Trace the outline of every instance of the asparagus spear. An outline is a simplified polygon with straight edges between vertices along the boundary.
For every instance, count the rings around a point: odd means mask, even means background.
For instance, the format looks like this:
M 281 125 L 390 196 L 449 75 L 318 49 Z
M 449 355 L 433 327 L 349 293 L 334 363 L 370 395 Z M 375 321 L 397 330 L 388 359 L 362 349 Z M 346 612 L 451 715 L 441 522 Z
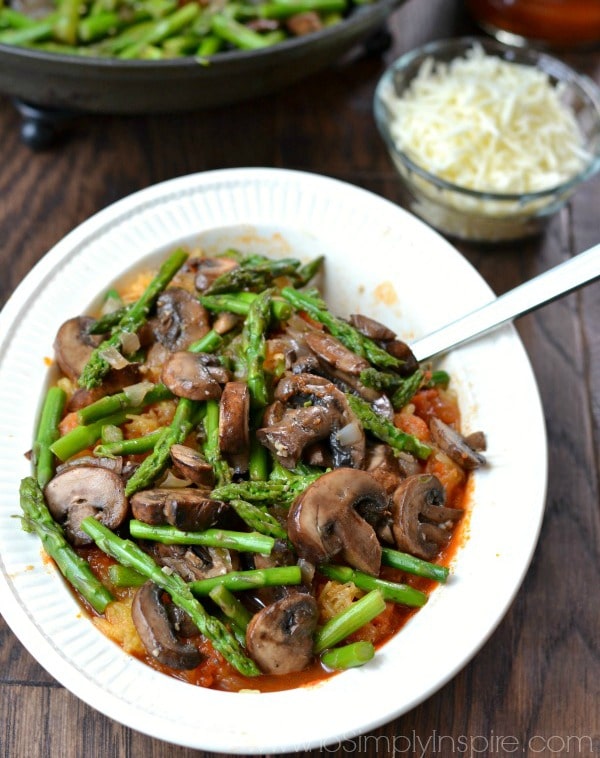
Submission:
M 245 634 L 245 632 L 252 615 L 246 608 L 224 585 L 220 584 L 215 586 L 208 594 L 211 599 L 218 605 L 227 617 L 237 629 Z
M 216 586 L 221 584 L 231 591 L 238 591 L 273 586 L 300 585 L 302 580 L 300 567 L 296 565 L 241 571 L 232 571 L 226 574 L 199 580 L 192 582 L 188 585 L 191 591 L 197 595 L 207 595 Z
M 232 292 L 215 295 L 203 295 L 199 299 L 203 306 L 211 311 L 218 312 L 226 311 L 240 315 L 247 316 L 250 310 L 250 306 L 259 295 L 253 292 Z M 272 299 L 270 304 L 272 317 L 279 321 L 286 320 L 290 317 L 292 311 L 290 306 L 287 302 L 277 299 Z
M 54 475 L 54 455 L 50 446 L 59 438 L 58 426 L 62 416 L 66 400 L 66 394 L 60 387 L 52 387 L 47 392 L 41 413 L 39 425 L 33 447 L 33 464 L 38 484 L 42 490 Z
M 210 463 L 213 468 L 215 475 L 216 482 L 220 485 L 229 483 L 231 480 L 231 472 L 225 460 L 221 456 L 219 445 L 219 418 L 220 408 L 218 400 L 210 400 L 206 402 L 206 414 L 204 419 L 205 441 L 203 449 L 206 460 Z
M 445 583 L 449 574 L 449 569 L 441 565 L 428 562 L 406 553 L 394 550 L 390 548 L 382 548 L 382 563 L 391 567 L 396 568 L 405 572 L 426 578 L 432 579 L 441 583 Z
M 230 505 L 244 522 L 252 529 L 262 534 L 268 535 L 274 538 L 287 539 L 287 532 L 275 518 L 263 508 L 261 508 L 243 500 L 234 499 L 230 501 Z
M 263 407 L 267 405 L 269 400 L 266 377 L 263 368 L 266 348 L 265 335 L 268 329 L 269 322 L 270 304 L 273 294 L 273 290 L 267 289 L 261 293 L 251 305 L 248 315 L 245 321 L 242 333 L 242 343 L 247 365 L 247 382 L 253 407 Z
M 115 563 L 108 568 L 108 575 L 111 582 L 115 587 L 137 587 L 141 586 L 147 581 L 146 577 L 138 572 L 134 569 Z
M 25 531 L 35 531 L 42 542 L 45 551 L 55 562 L 60 572 L 81 596 L 99 613 L 103 613 L 107 606 L 113 599 L 110 593 L 95 576 L 86 560 L 80 557 L 65 539 L 62 529 L 53 519 L 47 507 L 40 485 L 33 477 L 27 477 L 22 480 L 20 487 L 20 504 L 23 512 L 22 525 Z
M 120 411 L 90 424 L 77 426 L 69 432 L 55 441 L 49 448 L 61 461 L 65 461 L 85 449 L 92 448 L 101 437 L 102 431 L 102 427 L 106 425 L 112 425 L 119 426 L 126 421 L 129 415 L 134 415 L 139 412 L 140 408 L 134 408 L 128 411 Z
M 258 667 L 244 652 L 235 638 L 219 620 L 209 615 L 192 593 L 190 588 L 177 573 L 167 574 L 145 553 L 133 541 L 121 539 L 91 516 L 81 521 L 81 527 L 94 541 L 101 550 L 124 565 L 134 569 L 154 582 L 171 596 L 174 603 L 188 613 L 198 628 L 211 642 L 215 648 L 243 675 L 254 676 L 260 674 Z
M 318 570 L 330 579 L 343 583 L 352 582 L 360 589 L 367 591 L 378 589 L 385 600 L 413 607 L 422 607 L 427 601 L 426 594 L 407 585 L 377 578 L 345 566 L 328 564 L 319 566 Z
M 328 668 L 333 670 L 338 669 L 346 669 L 363 665 L 374 657 L 375 651 L 373 644 L 367 641 L 360 641 L 343 646 L 330 649 L 322 653 L 321 658 L 321 662 Z
M 129 455 L 136 455 L 153 451 L 156 444 L 161 438 L 164 428 L 162 427 L 141 437 L 110 442 L 104 442 L 94 448 L 94 455 L 101 457 L 113 457 Z
M 200 6 L 195 2 L 190 2 L 178 8 L 171 14 L 155 21 L 148 27 L 146 33 L 141 36 L 141 38 L 124 49 L 119 53 L 119 57 L 123 59 L 131 59 L 139 57 L 145 48 L 176 34 L 192 23 L 197 16 L 200 10 Z
M 133 519 L 129 522 L 130 536 L 140 539 L 149 540 L 167 544 L 200 545 L 209 547 L 226 548 L 244 552 L 252 552 L 270 555 L 273 548 L 275 540 L 271 537 L 255 532 L 238 532 L 216 528 L 208 529 L 201 532 L 182 531 L 172 526 L 162 526 L 152 525 Z
M 422 459 L 426 459 L 431 454 L 432 449 L 413 435 L 407 434 L 399 429 L 390 421 L 376 413 L 368 403 L 359 397 L 346 393 L 349 405 L 361 422 L 363 426 L 381 440 L 388 443 L 397 450 L 410 452 Z
M 298 288 L 306 286 L 322 268 L 324 261 L 324 256 L 318 256 L 300 267 L 293 277 L 293 283 L 295 288 Z M 324 0 L 325 3 L 331 2 L 336 3 L 342 2 L 345 5 L 346 0 Z M 273 3 L 272 6 L 275 6 L 279 4 Z M 309 0 L 309 6 L 313 0 Z M 267 5 L 261 7 L 266 9 Z M 265 12 L 261 10 L 261 15 Z
M 305 292 L 300 292 L 290 287 L 284 287 L 281 291 L 281 295 L 297 309 L 305 312 L 312 318 L 326 326 L 332 335 L 341 341 L 344 345 L 358 356 L 367 358 L 373 365 L 379 368 L 398 368 L 402 365 L 402 361 L 396 358 L 380 347 L 371 339 L 363 335 L 351 325 L 330 313 L 321 299 Z
M 55 39 L 70 45 L 75 45 L 77 41 L 77 30 L 80 17 L 84 7 L 84 0 L 59 0 L 57 15 L 53 30 Z
M 353 603 L 328 621 L 318 630 L 315 636 L 314 651 L 318 653 L 335 645 L 356 631 L 379 615 L 386 607 L 382 593 L 377 589 L 373 589 L 361 598 Z
M 242 290 L 249 290 L 253 292 L 261 292 L 272 285 L 275 279 L 284 276 L 293 276 L 300 265 L 300 261 L 296 259 L 286 259 L 274 260 L 268 259 L 263 256 L 250 256 L 241 259 L 239 267 L 233 269 L 218 277 L 205 291 L 204 295 L 214 295 Z M 271 44 L 264 35 L 259 34 L 223 14 L 216 14 L 212 19 L 212 26 L 214 33 L 244 49 L 254 49 L 267 46 Z M 237 41 L 226 39 L 228 35 L 235 37 Z
M 407 377 L 403 377 L 396 373 L 386 371 L 382 371 L 372 368 L 364 369 L 360 374 L 360 380 L 365 386 L 388 392 L 392 389 L 391 398 L 393 408 L 397 410 L 405 406 L 422 385 L 424 380 L 424 372 L 418 369 Z
M 140 298 L 134 305 L 122 318 L 112 335 L 94 350 L 79 379 L 79 385 L 88 389 L 98 386 L 111 367 L 101 355 L 102 351 L 110 347 L 120 349 L 122 336 L 124 332 L 134 333 L 142 326 L 146 319 L 148 313 L 160 294 L 166 287 L 188 257 L 188 253 L 180 249 L 172 254 L 162 265 L 156 275 Z
M 140 403 L 130 388 L 114 394 L 103 397 L 78 411 L 78 419 L 81 424 L 86 425 L 99 420 L 123 410 L 131 411 L 133 407 L 143 408 L 153 403 L 172 398 L 172 394 L 165 385 L 160 383 L 150 387 Z M 137 401 L 137 405 L 133 404 Z

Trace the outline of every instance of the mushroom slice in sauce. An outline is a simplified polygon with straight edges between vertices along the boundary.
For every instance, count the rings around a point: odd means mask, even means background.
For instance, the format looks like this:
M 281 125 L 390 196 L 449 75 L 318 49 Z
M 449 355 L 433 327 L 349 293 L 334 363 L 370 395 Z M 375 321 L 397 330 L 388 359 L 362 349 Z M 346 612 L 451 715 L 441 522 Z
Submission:
M 89 544 L 93 541 L 80 527 L 81 521 L 88 516 L 92 516 L 110 529 L 116 529 L 126 517 L 128 505 L 121 476 L 103 467 L 84 465 L 69 468 L 56 475 L 45 488 L 45 495 L 49 509 L 53 517 L 64 526 L 65 533 L 70 542 L 76 546 Z
M 367 337 L 378 342 L 382 341 L 384 342 L 394 340 L 396 336 L 395 332 L 383 324 L 367 316 L 360 314 L 352 314 L 349 318 L 350 323 L 362 334 Z
M 458 465 L 467 470 L 471 470 L 480 467 L 486 463 L 485 457 L 473 447 L 469 444 L 468 440 L 452 427 L 446 424 L 439 419 L 434 417 L 430 421 L 429 426 L 432 437 L 437 446 L 452 460 Z M 481 439 L 476 438 L 476 443 L 481 444 Z
M 246 635 L 246 646 L 251 656 L 264 673 L 273 674 L 286 674 L 302 670 L 309 665 L 313 657 L 313 640 L 318 618 L 317 604 L 313 596 L 307 593 L 294 592 L 267 606 L 253 616 L 248 625 Z
M 214 482 L 214 474 L 212 466 L 203 457 L 197 450 L 182 444 L 173 444 L 170 449 L 170 455 L 174 468 L 186 479 L 201 486 L 213 487 Z
M 238 267 L 239 264 L 234 259 L 224 256 L 201 259 L 194 259 L 193 263 L 196 269 L 196 274 L 195 285 L 197 290 L 203 291 L 213 284 L 216 279 L 221 276 Z
M 265 427 L 257 430 L 256 435 L 260 442 L 266 447 L 271 450 L 281 464 L 287 468 L 294 468 L 300 459 L 305 448 L 315 442 L 330 436 L 336 420 L 336 415 L 333 410 L 320 406 L 303 407 L 287 409 L 276 425 Z
M 160 566 L 165 566 L 178 574 L 187 582 L 223 575 L 238 568 L 239 563 L 237 554 L 223 548 L 209 548 L 201 546 L 192 546 L 156 543 L 151 543 L 146 550 Z
M 327 562 L 337 556 L 353 567 L 372 575 L 378 574 L 381 562 L 381 547 L 374 529 L 358 512 L 368 513 L 374 521 L 378 514 L 382 515 L 387 507 L 386 493 L 380 484 L 367 472 L 349 468 L 339 468 L 325 474 L 310 485 L 293 503 L 288 514 L 288 534 L 300 557 L 315 563 Z
M 197 667 L 201 661 L 200 651 L 191 643 L 183 643 L 177 639 L 174 629 L 162 598 L 163 591 L 159 586 L 149 581 L 137 590 L 132 605 L 132 618 L 137 631 L 148 653 L 156 660 L 164 665 L 180 670 L 190 670 Z
M 224 502 L 212 499 L 200 490 L 189 488 L 174 489 L 162 488 L 156 488 L 135 493 L 130 499 L 131 510 L 135 518 L 148 524 L 157 525 L 170 524 L 184 531 L 201 531 L 215 525 L 223 514 L 229 510 L 229 506 Z
M 211 366 L 205 355 L 184 351 L 179 351 L 170 355 L 163 367 L 161 378 L 163 382 L 176 396 L 196 400 L 219 399 L 222 391 L 219 381 L 227 381 L 228 375 L 222 367 Z
M 448 525 L 452 525 L 462 517 L 463 510 L 445 507 L 445 490 L 438 478 L 434 475 L 420 474 L 410 476 L 401 483 L 394 493 L 392 503 L 392 533 L 397 548 L 427 560 L 432 559 L 449 540 L 451 535 Z
M 232 381 L 225 384 L 220 401 L 219 425 L 218 432 L 219 449 L 237 473 L 242 473 L 248 470 L 250 443 L 249 421 L 250 407 L 250 394 L 246 382 Z
M 360 314 L 354 314 L 350 316 L 350 322 L 359 332 L 380 344 L 386 351 L 403 362 L 403 364 L 397 372 L 404 376 L 407 376 L 413 373 L 418 367 L 418 363 L 408 344 L 398 339 L 395 333 L 386 326 L 375 320 Z
M 155 317 L 149 321 L 151 330 L 156 341 L 172 351 L 185 350 L 194 342 L 206 335 L 210 328 L 209 314 L 197 299 L 185 289 L 177 287 L 169 287 L 158 297 Z
M 94 322 L 93 318 L 81 316 L 70 319 L 63 323 L 57 333 L 54 343 L 55 356 L 59 367 L 64 374 L 73 381 L 78 379 L 93 351 L 102 341 L 102 335 L 90 335 L 87 330 Z

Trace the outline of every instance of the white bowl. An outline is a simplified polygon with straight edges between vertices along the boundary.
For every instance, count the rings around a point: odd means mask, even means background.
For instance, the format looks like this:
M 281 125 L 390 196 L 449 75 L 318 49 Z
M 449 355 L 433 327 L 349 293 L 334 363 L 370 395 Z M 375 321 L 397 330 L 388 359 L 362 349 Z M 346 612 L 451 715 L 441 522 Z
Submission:
M 230 753 L 271 753 L 324 747 L 370 730 L 410 710 L 449 680 L 477 651 L 497 625 L 518 590 L 535 546 L 544 508 L 546 480 L 546 440 L 540 400 L 528 358 L 511 325 L 456 351 L 443 361 L 459 395 L 466 431 L 485 430 L 489 443 L 489 466 L 475 474 L 468 534 L 455 557 L 450 581 L 433 592 L 427 605 L 364 667 L 347 671 L 317 685 L 275 694 L 227 693 L 198 688 L 164 676 L 127 655 L 95 629 L 51 565 L 42 560 L 40 542 L 19 528 L 18 481 L 30 471 L 23 454 L 29 449 L 42 394 L 49 378 L 46 363 L 57 327 L 68 317 L 85 311 L 107 285 L 149 256 L 160 256 L 183 241 L 218 251 L 229 245 L 279 255 L 326 255 L 325 293 L 332 309 L 341 315 L 360 310 L 391 325 L 407 339 L 419 336 L 493 298 L 490 288 L 450 244 L 415 217 L 373 194 L 329 178 L 285 170 L 233 169 L 183 177 L 143 190 L 96 214 L 54 247 L 26 277 L 0 315 L 0 610 L 20 641 L 59 682 L 102 713 L 145 734 L 193 748 Z M 514 431 L 527 427 L 527 436 Z

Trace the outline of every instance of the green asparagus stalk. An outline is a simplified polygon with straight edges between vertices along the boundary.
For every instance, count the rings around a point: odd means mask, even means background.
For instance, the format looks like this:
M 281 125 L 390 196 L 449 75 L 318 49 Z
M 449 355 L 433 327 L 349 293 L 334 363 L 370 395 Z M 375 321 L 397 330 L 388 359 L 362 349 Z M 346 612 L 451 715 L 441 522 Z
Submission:
M 33 464 L 38 484 L 42 490 L 54 475 L 54 455 L 50 447 L 59 437 L 59 425 L 66 402 L 66 394 L 60 387 L 53 387 L 48 390 L 45 398 L 36 435 L 33 446 Z
M 267 406 L 269 399 L 266 376 L 263 367 L 266 351 L 266 343 L 265 336 L 269 325 L 270 303 L 274 291 L 269 289 L 262 292 L 251 305 L 243 327 L 242 336 L 242 343 L 247 365 L 247 382 L 253 407 L 258 408 Z
M 201 532 L 182 531 L 172 526 L 162 526 L 152 525 L 133 519 L 129 522 L 130 536 L 140 539 L 149 540 L 166 544 L 200 545 L 210 547 L 233 549 L 242 552 L 251 552 L 269 555 L 273 548 L 275 540 L 271 537 L 255 532 L 238 532 L 215 528 L 205 530 Z
M 7 29 L 0 32 L 0 43 L 9 45 L 24 46 L 43 40 L 48 39 L 52 36 L 56 15 L 52 14 L 30 25 L 19 28 Z
M 92 423 L 122 410 L 129 411 L 134 407 L 135 395 L 134 391 L 132 400 L 132 389 L 129 388 L 125 390 L 112 395 L 108 395 L 79 410 L 77 415 L 79 423 L 84 425 Z M 160 383 L 151 387 L 136 407 L 143 408 L 153 403 L 172 398 L 172 394 L 165 385 Z
M 330 333 L 339 340 L 349 349 L 357 355 L 368 359 L 370 363 L 379 368 L 399 368 L 403 362 L 381 348 L 371 339 L 363 335 L 348 323 L 330 313 L 321 299 L 305 292 L 301 292 L 289 287 L 284 287 L 281 291 L 281 295 L 296 308 L 305 312 L 312 318 L 326 326 Z
M 383 547 L 382 552 L 382 562 L 386 565 L 408 573 L 437 581 L 441 583 L 445 583 L 449 575 L 449 570 L 447 567 L 425 561 L 409 554 Z
M 250 306 L 257 298 L 258 294 L 251 292 L 234 292 L 217 295 L 203 295 L 199 299 L 202 304 L 208 311 L 219 312 L 226 311 L 240 315 L 247 316 L 250 310 Z M 278 299 L 272 299 L 270 303 L 271 313 L 272 318 L 281 321 L 289 319 L 292 311 L 289 303 Z
M 353 582 L 359 589 L 369 592 L 378 589 L 385 600 L 412 607 L 422 607 L 427 601 L 427 595 L 411 586 L 377 578 L 345 566 L 328 564 L 318 566 L 319 572 L 329 578 L 342 583 Z
M 391 422 L 382 416 L 376 413 L 366 401 L 356 396 L 346 393 L 349 405 L 364 427 L 374 435 L 394 448 L 401 451 L 407 451 L 422 459 L 427 459 L 433 450 L 413 435 L 404 432 L 399 429 Z
M 174 603 L 188 613 L 202 634 L 206 636 L 217 650 L 242 674 L 248 676 L 255 676 L 261 673 L 254 662 L 246 656 L 236 639 L 219 620 L 209 615 L 192 593 L 190 588 L 177 573 L 167 574 L 145 553 L 133 541 L 121 539 L 91 516 L 81 521 L 81 527 L 94 541 L 101 550 L 125 566 L 133 568 L 155 583 L 170 595 Z
M 268 478 L 269 468 L 269 455 L 267 449 L 254 437 L 251 442 L 251 448 L 249 462 L 249 476 L 251 481 L 264 481 Z
M 207 595 L 216 586 L 221 584 L 231 591 L 239 591 L 274 586 L 300 585 L 302 581 L 300 566 L 295 565 L 243 571 L 234 571 L 221 575 L 191 582 L 188 586 L 195 595 Z
M 429 380 L 426 385 L 428 387 L 436 387 L 440 386 L 445 388 L 449 385 L 450 381 L 450 375 L 444 370 L 439 369 L 432 372 Z
M 291 16 L 299 13 L 312 12 L 320 13 L 343 12 L 347 9 L 347 4 L 346 0 L 274 0 L 271 2 L 267 2 L 257 6 L 258 15 L 262 18 L 275 19 L 285 19 Z
M 136 455 L 153 451 L 165 428 L 162 427 L 141 437 L 111 442 L 104 442 L 100 445 L 96 446 L 93 451 L 95 456 L 112 458 L 117 456 Z
M 219 401 L 215 400 L 208 400 L 206 403 L 206 414 L 204 418 L 205 442 L 203 447 L 203 451 L 206 459 L 211 465 L 215 474 L 215 478 L 218 485 L 225 485 L 231 481 L 231 472 L 228 465 L 221 455 L 219 445 L 219 416 L 220 410 Z
M 112 425 L 119 426 L 126 421 L 129 416 L 139 413 L 140 408 L 134 408 L 129 411 L 121 411 L 87 425 L 81 425 L 76 427 L 62 437 L 58 439 L 50 446 L 50 450 L 62 461 L 65 461 L 83 450 L 94 447 L 97 441 L 101 439 L 102 431 L 102 427 L 106 425 Z
M 390 393 L 391 391 L 392 406 L 397 410 L 405 406 L 419 389 L 422 385 L 424 380 L 424 372 L 418 369 L 407 377 L 403 377 L 397 373 L 386 371 L 382 371 L 372 368 L 364 369 L 360 374 L 360 380 L 365 386 Z
M 150 487 L 166 468 L 169 459 L 171 447 L 175 444 L 182 444 L 192 428 L 192 418 L 197 408 L 197 403 L 186 398 L 180 398 L 171 424 L 163 429 L 159 438 L 154 445 L 153 451 L 140 465 L 128 481 L 125 488 L 127 497 L 143 489 Z
M 231 501 L 234 500 L 244 500 L 254 502 L 265 502 L 269 503 L 287 501 L 288 497 L 289 483 L 254 481 L 240 481 L 219 486 L 212 491 L 212 497 L 219 500 Z
M 178 8 L 171 14 L 154 22 L 148 29 L 146 33 L 137 41 L 133 43 L 120 52 L 119 57 L 123 59 L 133 59 L 139 57 L 145 47 L 154 45 L 176 34 L 191 24 L 197 16 L 200 10 L 199 4 L 195 2 L 190 2 Z
M 248 290 L 254 292 L 261 292 L 271 286 L 275 279 L 284 276 L 294 276 L 300 265 L 300 261 L 296 259 L 285 259 L 273 260 L 260 256 L 249 256 L 240 259 L 239 267 L 231 270 L 220 276 L 205 291 L 204 295 L 214 295 Z M 259 34 L 221 13 L 212 17 L 212 27 L 215 34 L 243 49 L 255 49 L 273 44 L 265 35 Z M 232 39 L 228 39 L 228 35 L 236 38 L 237 42 Z M 244 47 L 247 42 L 248 46 Z
M 237 629 L 244 633 L 252 616 L 252 615 L 240 601 L 223 584 L 215 586 L 208 594 L 212 601 L 213 600 Z
M 142 585 L 147 581 L 146 577 L 138 572 L 134 569 L 126 567 L 118 563 L 115 563 L 108 568 L 108 574 L 110 582 L 116 587 L 138 587 Z
M 120 349 L 122 337 L 124 332 L 135 333 L 143 325 L 150 310 L 163 290 L 164 290 L 188 257 L 188 253 L 180 249 L 172 254 L 162 265 L 156 275 L 140 298 L 122 318 L 112 335 L 94 350 L 79 379 L 79 385 L 88 389 L 98 386 L 111 367 L 101 355 L 102 351 L 110 347 Z
M 359 641 L 344 646 L 330 649 L 322 653 L 321 658 L 323 665 L 332 670 L 342 670 L 363 665 L 369 661 L 374 657 L 375 651 L 373 644 L 367 641 Z
M 42 542 L 45 551 L 55 562 L 60 572 L 78 593 L 99 613 L 103 613 L 107 606 L 113 599 L 110 593 L 95 576 L 86 560 L 80 557 L 65 539 L 62 529 L 53 519 L 48 509 L 40 486 L 33 477 L 27 477 L 22 480 L 20 488 L 20 504 L 23 512 L 22 525 L 26 532 L 35 531 Z
M 54 36 L 58 41 L 63 42 L 69 45 L 75 45 L 77 42 L 77 33 L 78 25 L 84 6 L 84 0 L 59 0 L 58 7 L 58 14 L 54 26 Z
M 395 410 L 399 410 L 405 406 L 413 397 L 422 385 L 424 377 L 422 370 L 416 370 L 413 374 L 406 378 L 406 380 L 396 388 L 392 395 L 391 399 L 392 405 Z
M 29 16 L 10 7 L 0 7 L 0 28 L 23 29 L 31 26 L 35 24 L 35 20 Z
M 306 286 L 320 271 L 324 262 L 324 256 L 318 256 L 300 267 L 296 272 L 293 278 L 293 284 L 294 288 L 298 288 Z M 346 0 L 316 0 L 328 3 L 330 2 L 346 4 Z M 314 0 L 308 0 L 310 5 Z M 279 4 L 273 3 L 272 6 L 275 6 Z M 261 8 L 261 16 L 263 12 Z M 264 9 L 266 6 L 262 6 Z
M 287 532 L 275 518 L 263 508 L 254 505 L 246 501 L 234 499 L 230 501 L 230 505 L 241 519 L 252 529 L 259 533 L 264 534 L 277 539 L 287 539 Z
M 353 603 L 328 621 L 318 630 L 315 636 L 314 651 L 319 653 L 326 649 L 334 646 L 372 620 L 386 609 L 384 597 L 378 589 L 373 589 L 361 598 Z
M 134 304 L 130 304 L 118 308 L 101 316 L 89 325 L 88 333 L 94 335 L 104 334 L 111 331 L 131 309 Z

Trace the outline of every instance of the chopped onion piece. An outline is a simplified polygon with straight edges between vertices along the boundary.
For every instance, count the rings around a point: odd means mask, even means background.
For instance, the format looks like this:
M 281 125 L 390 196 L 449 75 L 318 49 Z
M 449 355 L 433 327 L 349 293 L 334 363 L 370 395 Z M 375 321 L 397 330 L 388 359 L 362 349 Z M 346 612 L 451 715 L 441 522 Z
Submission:
M 169 469 L 164 479 L 160 483 L 160 487 L 163 488 L 175 489 L 187 487 L 191 484 L 191 481 L 186 479 L 182 479 L 175 476 L 171 470 Z
M 146 395 L 155 385 L 148 381 L 143 381 L 136 384 L 125 387 L 123 391 L 131 405 L 136 406 L 141 405 Z
M 129 361 L 113 346 L 109 346 L 99 351 L 99 356 L 107 362 L 113 369 L 121 369 L 129 365 Z
M 341 446 L 347 446 L 355 444 L 361 440 L 362 436 L 362 430 L 358 422 L 354 421 L 341 428 L 337 433 L 337 440 Z
M 133 332 L 123 331 L 121 338 L 121 343 L 123 350 L 125 354 L 130 355 L 136 352 L 140 347 L 140 341 L 136 333 Z
M 123 304 L 120 298 L 115 296 L 108 296 L 105 300 L 100 311 L 100 315 L 104 315 L 115 312 L 121 308 Z

